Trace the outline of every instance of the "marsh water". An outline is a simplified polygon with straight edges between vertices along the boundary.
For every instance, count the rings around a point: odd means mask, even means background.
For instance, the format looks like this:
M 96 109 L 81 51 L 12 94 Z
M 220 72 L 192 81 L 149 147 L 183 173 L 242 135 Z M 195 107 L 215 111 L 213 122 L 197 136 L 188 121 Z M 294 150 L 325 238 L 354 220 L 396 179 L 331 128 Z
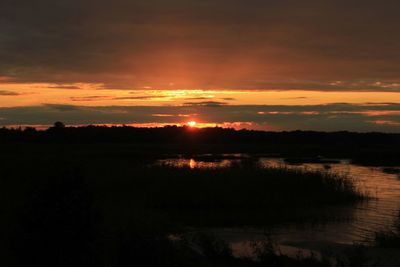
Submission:
M 277 239 L 280 244 L 286 245 L 287 249 L 301 247 L 299 244 L 321 244 L 325 243 L 336 244 L 352 244 L 356 242 L 362 242 L 372 238 L 376 231 L 388 229 L 392 227 L 400 208 L 400 179 L 399 174 L 393 174 L 385 173 L 382 167 L 368 167 L 351 164 L 349 160 L 340 160 L 336 163 L 326 164 L 312 163 L 292 165 L 286 164 L 284 160 L 279 158 L 267 158 L 259 157 L 256 162 L 266 167 L 277 167 L 298 168 L 306 170 L 317 170 L 338 173 L 354 180 L 359 189 L 370 194 L 373 198 L 360 204 L 343 207 L 331 208 L 331 212 L 344 219 L 320 225 L 307 226 L 291 225 L 283 225 L 268 231 Z M 197 158 L 190 158 L 180 157 L 161 160 L 158 163 L 181 167 L 196 168 L 221 168 L 247 161 L 246 157 L 242 155 L 224 155 L 216 159 L 211 156 L 204 155 Z M 218 234 L 224 239 L 232 244 L 233 248 L 239 251 L 245 250 L 246 242 L 260 238 L 266 231 L 261 229 L 219 229 Z

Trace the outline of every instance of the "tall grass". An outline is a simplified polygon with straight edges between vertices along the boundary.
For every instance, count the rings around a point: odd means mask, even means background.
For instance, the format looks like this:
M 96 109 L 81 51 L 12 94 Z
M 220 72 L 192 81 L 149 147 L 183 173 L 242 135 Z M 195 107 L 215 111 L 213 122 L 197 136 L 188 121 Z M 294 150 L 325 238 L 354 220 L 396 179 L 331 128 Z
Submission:
M 0 183 L 0 206 L 5 216 L 0 222 L 0 254 L 4 266 L 114 266 L 251 266 L 255 264 L 229 258 L 227 247 L 218 242 L 210 242 L 202 238 L 196 239 L 200 246 L 217 246 L 201 253 L 183 240 L 174 241 L 167 238 L 170 233 L 181 234 L 190 226 L 266 225 L 291 221 L 298 222 L 321 219 L 321 210 L 332 205 L 350 204 L 365 199 L 365 195 L 359 192 L 352 181 L 342 176 L 321 172 L 310 172 L 286 169 L 264 169 L 256 166 L 250 167 L 235 166 L 225 169 L 181 169 L 162 166 L 158 167 L 132 163 L 128 160 L 70 159 L 48 161 L 39 157 L 26 162 L 9 161 L 3 167 Z
M 312 220 L 324 217 L 321 208 L 336 205 L 349 204 L 366 199 L 366 195 L 359 191 L 352 180 L 344 176 L 321 171 L 308 171 L 283 168 L 270 168 L 233 166 L 228 168 L 214 169 L 199 169 L 179 168 L 164 166 L 152 166 L 148 167 L 136 166 L 129 170 L 121 169 L 113 172 L 113 178 L 108 177 L 107 173 L 98 170 L 94 176 L 92 183 L 99 187 L 95 191 L 98 195 L 97 199 L 106 199 L 113 198 L 121 203 L 128 202 L 135 202 L 135 207 L 139 202 L 142 207 L 160 212 L 174 219 L 193 226 L 244 225 L 253 225 L 287 221 L 299 221 Z

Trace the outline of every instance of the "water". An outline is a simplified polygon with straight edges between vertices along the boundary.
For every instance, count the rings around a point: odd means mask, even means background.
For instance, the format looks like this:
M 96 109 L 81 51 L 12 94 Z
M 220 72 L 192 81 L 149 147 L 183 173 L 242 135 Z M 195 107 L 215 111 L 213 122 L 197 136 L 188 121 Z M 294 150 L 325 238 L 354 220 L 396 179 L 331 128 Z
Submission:
M 351 164 L 345 160 L 337 164 L 330 164 L 330 169 L 324 171 L 328 171 L 343 174 L 354 180 L 360 189 L 367 192 L 375 198 L 371 200 L 355 206 L 346 207 L 336 212 L 350 212 L 353 219 L 350 221 L 332 223 L 320 228 L 305 231 L 307 236 L 300 236 L 301 239 L 318 239 L 318 241 L 322 241 L 351 244 L 355 241 L 363 241 L 372 237 L 375 232 L 392 227 L 400 208 L 400 181 L 398 175 L 394 174 L 388 174 L 382 171 L 382 168 L 360 166 Z M 327 167 L 321 164 L 303 164 L 299 166 L 287 165 L 291 168 L 300 168 L 308 170 L 323 170 Z M 261 159 L 266 166 L 275 166 L 284 164 L 283 160 L 275 159 Z M 287 233 L 293 236 L 301 234 L 301 231 L 296 231 Z
M 400 209 L 400 183 L 399 174 L 389 174 L 382 171 L 382 168 L 376 167 L 368 167 L 355 165 L 346 160 L 341 160 L 340 163 L 326 165 L 322 164 L 313 164 L 287 165 L 282 159 L 274 158 L 260 158 L 258 162 L 267 167 L 276 167 L 285 166 L 289 168 L 299 168 L 309 170 L 321 170 L 343 174 L 355 181 L 357 185 L 361 190 L 366 191 L 375 198 L 371 200 L 357 205 L 334 209 L 333 212 L 351 217 L 353 219 L 336 222 L 331 222 L 322 226 L 306 227 L 301 228 L 295 225 L 285 225 L 273 230 L 272 235 L 282 244 L 290 244 L 290 246 L 297 246 L 294 244 L 307 243 L 321 243 L 352 244 L 355 242 L 361 242 L 372 238 L 375 232 L 391 228 L 395 220 Z M 197 168 L 222 168 L 246 159 L 246 155 L 234 155 L 228 159 L 210 160 L 204 161 L 192 159 L 179 158 L 163 160 L 159 163 L 182 167 Z M 247 241 L 251 240 L 255 240 L 263 235 L 263 231 L 259 229 L 224 229 L 219 231 L 220 236 L 231 243 L 238 250 L 245 249 L 243 244 Z

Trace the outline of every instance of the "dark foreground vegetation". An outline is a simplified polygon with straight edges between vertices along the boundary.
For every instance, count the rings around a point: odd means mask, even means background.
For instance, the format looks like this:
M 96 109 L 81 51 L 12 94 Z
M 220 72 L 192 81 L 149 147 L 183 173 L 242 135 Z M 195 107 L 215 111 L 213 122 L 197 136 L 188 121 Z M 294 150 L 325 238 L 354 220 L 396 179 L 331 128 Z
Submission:
M 232 256 L 229 246 L 218 240 L 198 233 L 203 226 L 234 226 L 253 225 L 264 226 L 288 222 L 320 222 L 329 219 L 329 208 L 338 205 L 348 205 L 364 199 L 364 195 L 357 190 L 351 181 L 340 176 L 316 172 L 309 173 L 286 169 L 262 169 L 256 166 L 235 166 L 225 169 L 193 170 L 151 166 L 122 155 L 105 155 L 93 157 L 56 150 L 46 154 L 20 149 L 18 153 L 2 154 L 2 170 L 0 182 L 0 202 L 2 214 L 0 251 L 3 266 L 125 266 L 325 266 L 315 259 L 302 259 L 294 260 L 267 250 L 259 250 L 260 258 L 238 259 Z
M 178 221 L 191 226 L 223 226 L 264 225 L 291 221 L 298 222 L 305 222 L 316 221 L 328 215 L 329 211 L 324 214 L 320 209 L 331 205 L 348 204 L 365 199 L 366 196 L 355 187 L 351 180 L 343 176 L 321 172 L 308 172 L 283 168 L 275 169 L 266 169 L 255 166 L 236 166 L 220 169 L 197 169 L 165 167 L 142 167 L 138 166 L 129 170 L 113 170 L 109 172 L 100 167 L 95 170 L 96 174 L 90 181 L 91 186 L 96 186 L 95 190 L 96 198 L 102 200 L 111 198 L 115 202 L 131 206 L 136 205 L 169 217 L 174 221 Z M 113 177 L 111 182 L 108 177 Z
M 99 147 L 105 152 L 112 153 L 124 153 L 141 158 L 146 157 L 159 157 L 170 153 L 189 154 L 214 153 L 247 153 L 255 155 L 260 155 L 299 158 L 311 158 L 319 156 L 334 158 L 349 158 L 360 164 L 382 166 L 393 166 L 400 165 L 400 138 L 400 134 L 378 133 L 330 132 L 297 131 L 289 132 L 271 132 L 244 130 L 237 131 L 232 129 L 218 128 L 212 128 L 196 129 L 188 127 L 169 126 L 161 128 L 105 127 L 98 126 L 76 127 L 66 127 L 60 122 L 46 130 L 37 130 L 33 128 L 19 129 L 0 129 L 0 144 L 5 147 L 23 146 L 32 149 L 51 149 L 55 147 L 66 149 L 72 145 L 74 150 L 90 151 L 94 146 Z
M 187 266 L 322 267 L 381 266 L 369 255 L 371 248 L 399 249 L 399 227 L 376 234 L 375 241 L 367 246 L 355 246 L 337 254 L 291 258 L 281 254 L 278 247 L 268 238 L 253 243 L 254 254 L 244 258 L 235 258 L 229 245 L 206 231 L 210 228 L 248 226 L 266 228 L 287 223 L 305 224 L 322 223 L 336 219 L 331 211 L 338 206 L 350 205 L 369 199 L 365 193 L 358 190 L 349 178 L 327 172 L 310 172 L 284 168 L 268 169 L 259 167 L 253 159 L 262 156 L 281 156 L 295 162 L 331 162 L 329 158 L 352 158 L 354 162 L 372 165 L 386 165 L 386 172 L 396 172 L 400 155 L 397 147 L 400 142 L 400 135 L 373 133 L 362 134 L 345 132 L 331 133 L 305 132 L 287 132 L 277 133 L 215 128 L 201 129 L 170 127 L 151 129 L 142 129 L 127 127 L 88 127 L 72 128 L 58 124 L 48 130 L 40 131 L 33 129 L 0 129 L 1 162 L 0 187 L 0 206 L 2 217 L 0 221 L 0 253 L 2 266 L 61 266 L 105 266 L 110 267 L 149 266 Z M 154 165 L 155 160 L 178 154 L 210 160 L 227 158 L 222 153 L 249 153 L 251 158 L 243 160 L 241 164 L 222 169 L 202 169 L 176 168 Z

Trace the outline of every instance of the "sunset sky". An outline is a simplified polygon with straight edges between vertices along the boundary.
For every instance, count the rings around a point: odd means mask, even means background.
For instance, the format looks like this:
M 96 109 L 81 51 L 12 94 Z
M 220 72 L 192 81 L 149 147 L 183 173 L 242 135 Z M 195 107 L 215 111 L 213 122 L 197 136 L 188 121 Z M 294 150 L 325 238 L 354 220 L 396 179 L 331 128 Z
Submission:
M 400 2 L 392 0 L 303 0 L 42 0 L 28 1 L 0 0 L 0 126 L 27 126 L 46 127 L 57 120 L 69 125 L 105 124 L 112 125 L 160 126 L 170 124 L 182 125 L 195 120 L 198 126 L 215 126 L 269 130 L 339 130 L 400 132 Z

